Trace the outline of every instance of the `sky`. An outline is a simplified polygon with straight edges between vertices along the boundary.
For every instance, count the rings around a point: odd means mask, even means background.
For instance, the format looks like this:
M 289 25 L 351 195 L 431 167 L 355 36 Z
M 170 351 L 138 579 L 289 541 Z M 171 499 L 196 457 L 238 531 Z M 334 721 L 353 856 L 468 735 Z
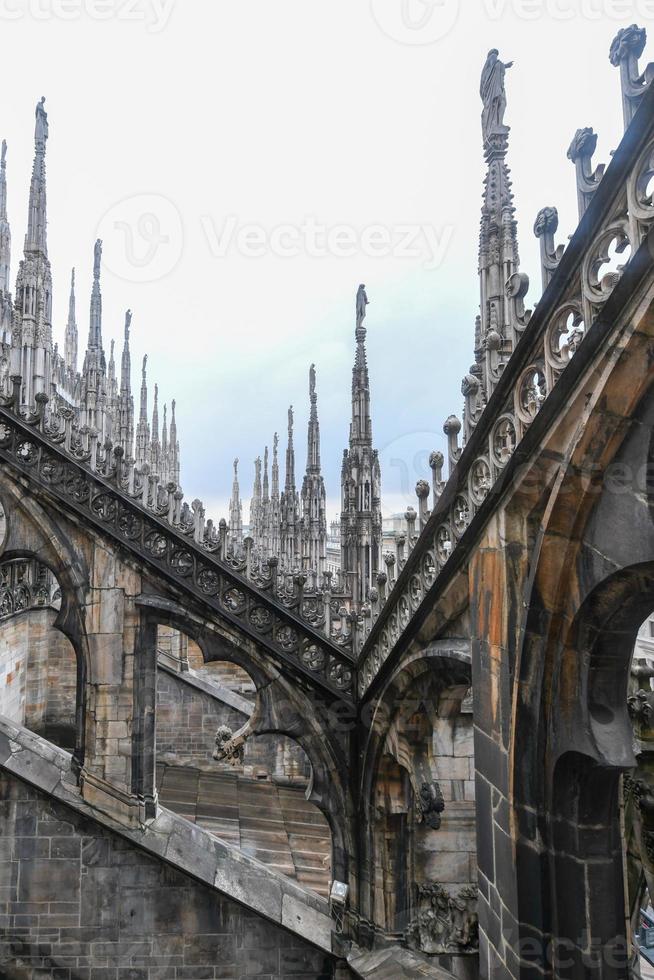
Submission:
M 650 29 L 654 0 L 174 0 L 0 0 L 4 97 L 0 105 L 0 137 L 7 138 L 8 202 L 15 278 L 24 234 L 32 157 L 35 102 L 45 94 L 50 133 L 47 147 L 49 255 L 53 266 L 53 334 L 63 348 L 71 266 L 76 268 L 80 349 L 86 345 L 94 240 L 103 238 L 103 332 L 106 350 L 114 337 L 119 364 L 125 309 L 132 308 L 132 385 L 138 410 L 141 359 L 148 352 L 148 381 L 158 383 L 161 403 L 176 398 L 184 493 L 204 500 L 208 516 L 226 517 L 234 457 L 239 457 L 243 498 L 250 497 L 256 457 L 279 431 L 283 482 L 287 408 L 295 406 L 296 484 L 305 470 L 309 365 L 316 364 L 322 459 L 330 519 L 338 510 L 341 456 L 347 445 L 357 286 L 365 282 L 370 303 L 366 320 L 374 435 L 382 466 L 382 505 L 387 515 L 415 503 L 414 482 L 428 474 L 428 453 L 445 448 L 442 421 L 463 408 L 459 384 L 472 359 L 475 314 L 478 310 L 477 243 L 484 167 L 481 142 L 479 76 L 490 47 L 513 64 L 506 77 L 510 147 L 522 270 L 530 274 L 529 306 L 540 297 L 540 266 L 532 222 L 541 206 L 555 205 L 559 212 L 558 242 L 565 242 L 578 223 L 574 170 L 565 153 L 577 127 L 592 126 L 600 136 L 594 161 L 607 163 L 623 132 L 619 78 L 607 57 L 618 28 L 634 22 Z

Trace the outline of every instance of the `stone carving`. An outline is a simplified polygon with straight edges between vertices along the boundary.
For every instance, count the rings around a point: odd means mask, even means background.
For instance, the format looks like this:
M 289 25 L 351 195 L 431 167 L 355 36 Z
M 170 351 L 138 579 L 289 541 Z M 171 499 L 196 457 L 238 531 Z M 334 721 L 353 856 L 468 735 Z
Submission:
M 31 608 L 48 606 L 59 610 L 61 603 L 61 591 L 55 577 L 48 567 L 35 559 L 11 559 L 0 564 L 0 620 Z
M 575 164 L 578 196 L 578 207 L 580 220 L 584 213 L 604 174 L 605 169 L 604 165 L 599 165 L 593 172 L 591 160 L 597 146 L 597 137 L 592 128 L 585 127 L 577 130 L 567 152 L 567 157 Z
M 436 830 L 440 829 L 442 821 L 441 815 L 445 808 L 445 803 L 443 795 L 438 782 L 423 782 L 420 788 L 419 796 L 416 802 L 416 819 L 419 824 L 423 823 L 431 829 Z
M 538 239 L 547 233 L 554 234 L 558 228 L 558 210 L 554 207 L 546 206 L 539 211 L 534 224 L 534 234 Z
M 612 65 L 620 69 L 624 123 L 626 128 L 629 124 L 654 76 L 654 68 L 653 64 L 648 64 L 643 72 L 639 71 L 638 61 L 644 50 L 646 39 L 646 30 L 633 24 L 619 30 L 612 42 L 609 54 L 609 59 Z
M 640 689 L 635 694 L 628 697 L 627 706 L 629 715 L 633 722 L 643 728 L 651 728 L 654 717 L 654 692 Z
M 360 284 L 356 296 L 356 325 L 357 329 L 361 327 L 366 315 L 366 307 L 369 302 L 364 284 Z
M 45 96 L 43 96 L 37 104 L 35 112 L 36 121 L 35 126 L 35 143 L 44 143 L 48 136 L 48 127 L 47 114 L 45 110 Z
M 646 32 L 644 28 L 640 28 L 635 23 L 619 30 L 612 42 L 610 47 L 609 58 L 610 62 L 614 67 L 618 67 L 623 59 L 627 57 L 633 57 L 637 59 L 642 55 L 646 41 Z
M 217 729 L 215 737 L 215 748 L 213 753 L 213 757 L 216 761 L 227 762 L 233 766 L 243 765 L 244 759 L 244 745 L 242 741 L 236 741 L 234 737 L 234 732 L 227 726 L 223 725 Z
M 477 890 L 473 885 L 464 887 L 452 895 L 441 884 L 418 885 L 418 898 L 419 908 L 407 930 L 407 941 L 427 954 L 471 952 L 477 950 L 478 944 Z
M 494 136 L 505 136 L 510 129 L 503 122 L 507 101 L 505 90 L 505 71 L 512 66 L 513 62 L 503 63 L 499 60 L 497 49 L 490 49 L 482 73 L 480 85 L 480 94 L 483 102 L 482 121 L 482 130 L 484 142 L 488 141 Z

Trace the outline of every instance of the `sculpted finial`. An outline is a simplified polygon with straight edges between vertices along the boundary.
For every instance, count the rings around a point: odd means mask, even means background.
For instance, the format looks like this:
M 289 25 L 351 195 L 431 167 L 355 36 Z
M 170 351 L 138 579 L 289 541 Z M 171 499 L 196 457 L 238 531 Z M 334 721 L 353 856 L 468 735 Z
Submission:
M 235 458 L 233 462 L 234 476 L 236 480 L 237 477 L 239 459 Z
M 288 430 L 289 438 L 292 439 L 293 431 L 293 408 L 291 404 L 288 410 Z
M 311 403 L 315 403 L 317 398 L 316 393 L 316 379 L 315 364 L 311 364 L 309 374 L 310 396 Z
M 505 90 L 505 71 L 512 66 L 514 62 L 502 63 L 499 58 L 497 49 L 490 49 L 481 75 L 480 92 L 483 103 L 482 118 L 482 131 L 484 143 L 488 142 L 493 136 L 506 136 L 509 131 L 509 127 L 505 125 L 503 120 L 507 102 Z
M 7 144 L 5 138 L 2 141 L 1 149 L 0 164 L 3 170 L 6 168 L 6 156 Z
M 102 252 L 102 241 L 98 238 L 95 243 L 94 250 L 94 279 L 98 280 L 100 276 L 100 268 Z
M 147 354 L 143 356 L 142 369 L 142 378 L 144 382 L 146 379 L 146 371 L 147 359 L 148 355 Z
M 129 338 L 129 334 L 131 325 L 132 315 L 131 309 L 128 309 L 125 314 L 125 339 L 128 340 Z
M 48 136 L 48 129 L 47 114 L 44 107 L 45 101 L 45 96 L 44 95 L 37 104 L 35 112 L 36 119 L 35 130 L 35 142 L 44 143 Z
M 617 68 L 625 57 L 632 56 L 636 59 L 640 58 L 644 50 L 646 42 L 646 30 L 633 23 L 632 25 L 620 29 L 610 45 L 609 57 L 610 63 Z
M 356 296 L 356 328 L 359 329 L 361 327 L 366 315 L 366 306 L 368 305 L 369 301 L 367 297 L 365 285 L 360 283 Z

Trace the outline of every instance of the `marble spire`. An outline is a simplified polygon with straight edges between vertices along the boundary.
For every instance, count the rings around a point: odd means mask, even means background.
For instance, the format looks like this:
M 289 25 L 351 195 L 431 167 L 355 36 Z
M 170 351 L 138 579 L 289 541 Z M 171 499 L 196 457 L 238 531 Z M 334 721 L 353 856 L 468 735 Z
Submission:
M 0 293 L 8 294 L 10 289 L 11 236 L 7 210 L 6 154 L 7 145 L 4 139 L 1 146 L 0 165 Z
M 158 394 L 158 383 L 154 384 L 154 399 L 150 437 L 150 456 L 149 460 L 151 473 L 161 477 L 161 446 L 159 434 L 159 417 Z
M 124 335 L 124 341 L 121 359 L 120 393 L 119 398 L 119 440 L 127 458 L 132 458 L 134 451 L 134 402 L 131 390 L 131 375 L 130 334 L 132 315 L 131 310 L 128 309 L 125 314 Z
M 95 243 L 94 248 L 93 279 L 90 306 L 90 319 L 89 326 L 88 351 L 96 351 L 100 353 L 101 362 L 104 367 L 104 354 L 102 342 L 102 300 L 100 283 L 102 248 L 102 242 L 99 238 Z
M 294 418 L 292 405 L 288 410 L 288 438 L 286 454 L 286 462 L 285 485 L 280 502 L 281 524 L 280 541 L 282 566 L 287 571 L 293 571 L 297 566 L 300 555 L 300 523 L 299 500 L 295 482 L 295 455 L 293 437 Z
M 265 557 L 270 556 L 271 534 L 271 508 L 269 478 L 269 453 L 268 446 L 265 446 L 263 460 L 263 474 L 262 491 L 261 514 L 262 523 L 261 542 L 261 554 Z
M 326 492 L 320 466 L 320 439 L 317 403 L 315 364 L 311 364 L 309 371 L 309 391 L 310 409 L 309 413 L 306 470 L 301 491 L 301 504 L 302 520 L 301 531 L 303 560 L 309 568 L 321 574 L 325 570 L 326 556 L 327 524 L 326 519 Z
M 40 253 L 43 257 L 47 257 L 47 235 L 46 178 L 45 165 L 46 143 L 49 131 L 46 111 L 44 106 L 45 102 L 44 96 L 37 105 L 35 113 L 35 151 L 29 197 L 28 214 L 28 224 L 25 239 L 25 252 Z
M 76 320 L 75 275 L 75 269 L 73 268 L 71 272 L 71 280 L 68 310 L 68 315 L 65 333 L 64 358 L 66 366 L 72 373 L 77 373 L 78 353 L 78 330 Z
M 47 253 L 47 233 L 45 157 L 48 134 L 48 124 L 43 97 L 36 107 L 35 115 L 34 156 L 29 196 L 27 229 L 24 242 L 24 256 L 17 275 L 15 312 L 12 333 L 12 374 L 20 374 L 23 380 L 22 403 L 26 408 L 35 409 L 35 396 L 40 393 L 50 394 L 52 379 L 52 280 L 50 264 Z
M 376 577 L 380 568 L 382 539 L 381 490 L 381 474 L 377 450 L 373 449 L 369 375 L 365 348 L 366 330 L 363 324 L 368 303 L 365 285 L 361 284 L 356 294 L 355 353 L 352 377 L 352 416 L 349 435 L 349 448 L 344 450 L 341 473 L 341 566 L 351 588 L 354 606 L 359 609 L 367 600 L 370 588 L 376 585 Z
M 275 431 L 273 439 L 273 448 L 271 470 L 270 530 L 270 553 L 276 557 L 280 557 L 281 545 L 280 528 L 281 512 L 278 449 L 279 437 Z
M 83 399 L 85 407 L 85 418 L 86 424 L 97 431 L 102 443 L 108 434 L 107 402 L 108 390 L 107 367 L 102 340 L 102 301 L 100 283 L 102 243 L 98 238 L 94 244 L 93 278 L 90 307 L 88 346 L 85 355 L 82 373 L 83 379 Z
M 148 420 L 148 401 L 147 378 L 147 355 L 145 355 L 142 364 L 142 377 L 140 393 L 140 402 L 139 419 L 136 429 L 136 451 L 135 456 L 137 465 L 141 467 L 146 464 L 149 465 L 150 431 Z
M 291 405 L 288 410 L 288 426 L 287 430 L 288 434 L 286 457 L 285 491 L 287 494 L 295 492 L 295 455 L 293 439 L 294 417 L 293 408 Z
M 254 461 L 255 473 L 254 477 L 253 490 L 250 506 L 250 536 L 253 538 L 255 547 L 258 553 L 261 553 L 263 532 L 262 511 L 262 491 L 261 468 L 262 464 L 261 457 L 258 456 Z
M 233 463 L 233 478 L 232 491 L 229 509 L 229 523 L 228 542 L 230 550 L 235 554 L 239 554 L 242 548 L 243 527 L 242 520 L 242 504 L 240 496 L 240 489 L 238 477 L 238 465 L 239 461 L 237 457 Z
M 519 268 L 517 226 L 510 174 L 506 161 L 510 128 L 503 122 L 506 107 L 505 72 L 513 63 L 502 64 L 495 48 L 489 52 L 482 74 L 480 89 L 483 104 L 482 121 L 483 150 L 487 168 L 484 185 L 479 242 L 480 324 L 472 376 L 478 378 L 483 390 L 483 401 L 489 398 L 514 347 L 510 302 L 506 292 L 507 281 Z
M 171 403 L 171 414 L 169 444 L 169 454 L 170 458 L 169 467 L 169 479 L 179 487 L 180 485 L 180 447 L 177 433 L 176 410 L 176 401 L 174 398 Z
M 358 290 L 356 300 L 355 357 L 352 375 L 352 420 L 350 430 L 350 445 L 372 446 L 372 429 L 370 411 L 370 389 L 365 342 L 367 333 L 363 323 L 366 314 L 365 308 L 369 302 L 365 290 L 365 285 L 361 284 Z

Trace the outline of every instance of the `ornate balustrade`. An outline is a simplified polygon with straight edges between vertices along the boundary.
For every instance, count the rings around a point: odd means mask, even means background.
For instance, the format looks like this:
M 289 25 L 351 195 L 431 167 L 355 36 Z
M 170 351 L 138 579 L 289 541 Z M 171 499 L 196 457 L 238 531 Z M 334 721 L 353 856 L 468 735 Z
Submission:
M 463 450 L 457 445 L 461 422 L 451 416 L 443 426 L 449 442 L 450 474 L 445 486 L 440 481 L 441 454 L 433 454 L 434 505 L 430 515 L 426 510 L 429 485 L 421 480 L 417 487 L 420 509 L 419 534 L 414 535 L 416 512 L 409 513 L 408 556 L 400 549 L 398 577 L 384 604 L 372 596 L 367 633 L 359 661 L 359 694 L 363 697 L 394 650 L 402 645 L 453 572 L 465 562 L 466 546 L 480 530 L 500 490 L 501 477 L 521 455 L 517 450 L 564 372 L 583 348 L 586 338 L 637 253 L 647 266 L 652 266 L 652 256 L 643 254 L 645 240 L 654 222 L 654 91 L 648 83 L 653 74 L 651 66 L 640 76 L 636 62 L 644 47 L 644 31 L 631 26 L 618 34 L 611 49 L 611 62 L 620 68 L 627 129 L 605 173 L 602 166 L 593 171 L 590 161 L 596 140 L 591 130 L 578 130 L 568 153 L 576 168 L 580 217 L 579 225 L 565 248 L 553 244 L 558 221 L 554 207 L 541 210 L 533 230 L 541 242 L 544 293 L 533 314 L 523 307 L 529 279 L 522 273 L 514 273 L 505 285 L 511 312 L 511 324 L 519 340 Z M 615 253 L 623 263 L 612 269 L 604 269 Z
M 188 508 L 174 483 L 162 489 L 152 480 L 146 466 L 140 474 L 130 460 L 126 465 L 121 447 L 99 446 L 94 431 L 73 429 L 72 412 L 65 410 L 47 412 L 48 401 L 45 395 L 37 395 L 37 412 L 27 417 L 19 411 L 21 378 L 13 378 L 14 396 L 0 400 L 0 460 L 57 501 L 64 510 L 75 512 L 100 531 L 112 537 L 167 580 L 190 594 L 266 649 L 280 662 L 331 696 L 353 699 L 355 686 L 355 660 L 347 648 L 350 641 L 347 621 L 331 624 L 331 596 L 321 592 L 322 612 L 317 597 L 304 595 L 303 576 L 296 576 L 294 593 L 278 592 L 274 562 L 265 581 L 250 581 L 248 567 L 236 567 L 226 554 L 224 521 L 217 533 L 210 521 L 205 523 L 203 505 L 197 500 Z M 334 632 L 337 642 L 330 641 L 318 627 Z

